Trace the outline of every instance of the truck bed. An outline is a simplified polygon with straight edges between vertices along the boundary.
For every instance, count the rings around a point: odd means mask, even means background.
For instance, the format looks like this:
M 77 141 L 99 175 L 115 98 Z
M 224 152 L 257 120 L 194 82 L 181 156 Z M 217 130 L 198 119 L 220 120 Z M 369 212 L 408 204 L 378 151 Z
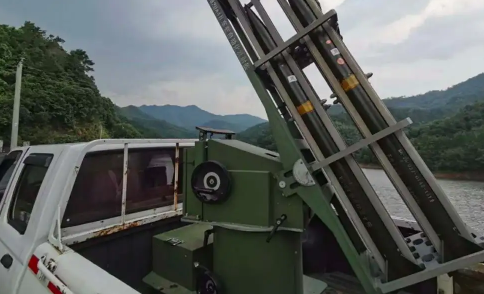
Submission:
M 112 234 L 95 238 L 69 246 L 75 251 L 107 272 L 143 294 L 153 293 L 151 289 L 141 281 L 152 270 L 152 237 L 157 234 L 177 228 L 186 225 L 180 221 L 180 217 L 167 218 L 157 222 L 135 227 Z
M 113 234 L 96 237 L 83 242 L 70 245 L 72 249 L 85 258 L 89 260 L 107 272 L 143 294 L 150 294 L 159 293 L 142 282 L 142 279 L 152 271 L 152 237 L 156 235 L 186 225 L 180 221 L 180 217 L 174 217 L 137 227 L 133 227 Z M 480 267 L 480 270 L 470 269 L 463 269 L 455 274 L 455 282 L 458 283 L 462 294 L 471 294 L 484 293 L 482 286 L 484 282 L 484 272 Z M 404 236 L 415 234 L 419 231 L 401 221 L 397 223 L 400 230 Z M 330 279 L 334 285 L 338 284 L 338 275 L 335 275 Z M 341 278 L 341 284 L 348 286 L 346 278 Z

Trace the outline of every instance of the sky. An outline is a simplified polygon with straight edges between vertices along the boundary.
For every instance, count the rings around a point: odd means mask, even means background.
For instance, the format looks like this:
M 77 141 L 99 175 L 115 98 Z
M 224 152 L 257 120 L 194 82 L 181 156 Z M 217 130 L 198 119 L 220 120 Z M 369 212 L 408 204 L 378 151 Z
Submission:
M 67 50 L 79 48 L 84 49 L 95 63 L 95 78 L 101 93 L 110 98 L 119 106 L 136 105 L 196 105 L 205 110 L 219 114 L 247 113 L 266 118 L 264 110 L 217 22 L 206 0 L 87 0 L 77 1 L 55 0 L 0 0 L 0 23 L 19 26 L 26 20 L 32 21 L 50 34 L 58 35 L 67 41 L 64 46 Z M 381 98 L 419 94 L 427 91 L 444 89 L 478 74 L 484 71 L 484 0 L 320 0 L 323 10 L 336 9 L 340 22 L 341 32 L 348 47 L 364 71 L 374 73 L 371 82 Z M 290 38 L 295 32 L 275 0 L 261 0 L 285 40 Z M 328 98 L 331 92 L 314 66 L 304 70 L 321 98 Z

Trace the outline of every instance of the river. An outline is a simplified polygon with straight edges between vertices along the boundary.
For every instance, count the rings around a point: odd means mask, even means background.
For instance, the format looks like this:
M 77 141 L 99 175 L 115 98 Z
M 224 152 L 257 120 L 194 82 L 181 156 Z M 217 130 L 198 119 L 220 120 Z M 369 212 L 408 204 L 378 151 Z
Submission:
M 465 222 L 471 227 L 477 230 L 481 233 L 484 233 L 484 182 L 459 181 L 447 180 L 437 180 Z M 364 172 L 385 206 L 392 216 L 396 216 L 408 219 L 414 220 L 414 219 L 404 204 L 396 190 L 383 170 L 375 169 L 364 169 Z

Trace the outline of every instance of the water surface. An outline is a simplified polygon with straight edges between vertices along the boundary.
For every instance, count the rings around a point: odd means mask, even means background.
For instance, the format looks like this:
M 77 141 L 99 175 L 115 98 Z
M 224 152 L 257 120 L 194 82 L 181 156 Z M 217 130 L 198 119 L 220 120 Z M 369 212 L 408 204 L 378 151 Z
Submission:
M 463 219 L 468 225 L 484 234 L 484 182 L 461 181 L 447 180 L 437 180 Z M 364 172 L 385 206 L 392 216 L 396 216 L 414 220 L 413 216 L 410 213 L 392 184 L 386 175 L 384 171 L 375 169 L 364 169 Z

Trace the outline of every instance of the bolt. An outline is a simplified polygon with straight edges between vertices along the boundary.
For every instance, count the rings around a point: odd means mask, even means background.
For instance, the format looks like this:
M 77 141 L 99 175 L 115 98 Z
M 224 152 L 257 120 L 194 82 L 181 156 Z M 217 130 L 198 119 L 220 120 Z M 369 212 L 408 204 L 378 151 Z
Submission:
M 280 181 L 279 183 L 279 187 L 283 189 L 286 187 L 286 183 L 284 181 Z

